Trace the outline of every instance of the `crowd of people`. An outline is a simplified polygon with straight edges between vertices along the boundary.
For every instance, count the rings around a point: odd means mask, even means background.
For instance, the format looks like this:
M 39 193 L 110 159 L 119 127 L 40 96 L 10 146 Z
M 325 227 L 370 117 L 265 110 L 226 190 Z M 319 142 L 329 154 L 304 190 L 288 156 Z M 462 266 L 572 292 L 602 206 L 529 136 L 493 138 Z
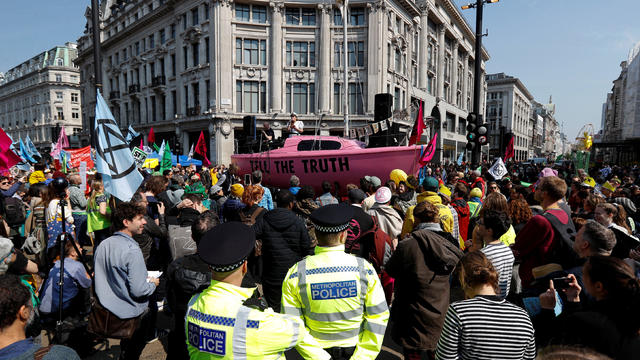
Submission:
M 633 359 L 640 351 L 640 239 L 640 168 L 602 165 L 587 170 L 562 167 L 507 163 L 508 175 L 496 180 L 486 164 L 471 170 L 467 166 L 428 164 L 419 177 L 395 169 L 386 179 L 364 175 L 359 182 L 337 190 L 329 177 L 316 188 L 292 175 L 289 189 L 271 187 L 258 169 L 242 181 L 237 165 L 196 168 L 177 166 L 161 174 L 142 170 L 144 182 L 127 203 L 108 194 L 99 173 L 83 179 L 78 172 L 61 173 L 39 162 L 30 173 L 0 178 L 0 359 L 73 359 L 89 355 L 103 338 L 120 338 L 120 359 L 138 359 L 148 342 L 167 337 L 166 359 L 277 358 L 283 354 L 311 359 L 376 359 L 387 336 L 400 346 L 405 359 L 534 359 L 563 354 L 572 359 Z M 157 327 L 160 312 L 172 317 L 170 329 Z M 43 334 L 50 334 L 52 346 L 43 346 Z

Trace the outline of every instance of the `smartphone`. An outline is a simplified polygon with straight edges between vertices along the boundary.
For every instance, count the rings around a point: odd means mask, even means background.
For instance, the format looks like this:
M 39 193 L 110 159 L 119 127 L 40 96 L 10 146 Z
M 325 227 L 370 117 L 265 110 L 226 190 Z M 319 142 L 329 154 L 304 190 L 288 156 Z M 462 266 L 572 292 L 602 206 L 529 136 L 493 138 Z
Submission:
M 251 175 L 249 174 L 245 174 L 244 177 L 244 182 L 245 186 L 251 184 Z
M 552 279 L 554 286 L 555 289 L 565 289 L 569 288 L 569 284 L 571 283 L 571 279 L 568 277 L 562 277 L 560 278 L 554 278 Z

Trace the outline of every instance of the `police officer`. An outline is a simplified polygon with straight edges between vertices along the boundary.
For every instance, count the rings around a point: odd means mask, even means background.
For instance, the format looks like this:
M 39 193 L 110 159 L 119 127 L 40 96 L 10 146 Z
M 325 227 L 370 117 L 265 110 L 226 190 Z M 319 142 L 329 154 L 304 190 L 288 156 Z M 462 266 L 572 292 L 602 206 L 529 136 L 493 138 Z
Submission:
M 252 228 L 239 222 L 229 222 L 217 226 L 205 234 L 199 245 L 199 255 L 210 267 L 212 271 L 211 285 L 201 293 L 192 297 L 187 308 L 186 325 L 188 348 L 191 359 L 276 359 L 281 357 L 283 352 L 295 346 L 299 353 L 306 359 L 329 359 L 330 357 L 309 333 L 300 318 L 273 312 L 259 296 L 256 288 L 241 288 L 241 282 L 247 271 L 247 258 L 253 250 L 255 243 L 255 234 Z
M 285 314 L 300 316 L 311 334 L 331 355 L 333 359 L 375 359 L 380 351 L 389 315 L 389 311 L 379 278 L 371 264 L 361 258 L 345 253 L 345 245 L 349 223 L 353 216 L 353 210 L 350 206 L 336 204 L 322 207 L 314 211 L 310 217 L 315 226 L 318 245 L 315 249 L 315 255 L 305 258 L 289 269 L 283 284 L 282 309 Z

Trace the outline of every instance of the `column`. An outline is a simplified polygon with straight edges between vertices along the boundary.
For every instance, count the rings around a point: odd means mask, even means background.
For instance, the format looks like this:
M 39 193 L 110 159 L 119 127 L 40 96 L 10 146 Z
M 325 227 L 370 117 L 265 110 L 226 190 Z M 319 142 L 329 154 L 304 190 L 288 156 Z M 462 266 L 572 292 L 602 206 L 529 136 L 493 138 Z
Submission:
M 427 56 L 428 46 L 428 4 L 425 0 L 425 2 L 419 5 L 421 10 L 420 21 L 419 39 L 418 60 L 418 86 L 420 89 L 427 90 L 428 70 Z
M 460 106 L 460 108 L 465 110 L 468 111 L 467 100 L 468 83 L 469 61 L 469 54 L 470 53 L 466 52 L 463 58 L 463 74 L 461 74 L 462 78 L 462 94 L 461 98 L 462 103 Z
M 438 50 L 437 57 L 438 55 L 437 74 L 437 96 L 444 100 L 444 80 L 445 76 L 444 72 L 445 50 L 445 32 L 446 28 L 444 24 L 441 24 L 438 29 Z
M 188 131 L 182 131 L 182 136 L 181 140 L 182 148 L 182 154 L 188 154 L 190 149 L 191 144 L 189 144 L 189 135 Z
M 366 109 L 365 112 L 370 114 L 374 113 L 375 103 L 375 94 L 387 91 L 384 82 L 387 72 L 385 68 L 383 71 L 383 62 L 385 58 L 385 54 L 387 43 L 381 36 L 381 31 L 382 15 L 386 6 L 384 2 L 380 2 L 369 2 L 366 4 L 368 12 L 368 23 L 367 54 L 366 58 L 367 68 L 367 83 L 365 91 L 367 95 Z M 334 113 L 338 113 L 341 110 L 334 108 Z
M 222 0 L 215 3 L 214 10 L 214 31 L 210 32 L 215 38 L 215 44 L 213 47 L 216 53 L 213 57 L 215 64 L 215 69 L 216 75 L 210 80 L 217 85 L 214 95 L 217 99 L 220 109 L 232 109 L 232 97 L 234 93 L 232 56 L 229 55 L 234 51 L 233 44 L 233 38 L 230 34 L 232 13 L 232 0 Z
M 452 67 L 451 72 L 452 70 L 451 87 L 452 101 L 459 109 L 461 106 L 461 104 L 456 103 L 458 87 L 457 86 L 457 80 L 459 75 L 458 72 L 458 53 L 459 41 L 456 37 L 453 42 L 452 61 Z M 461 99 L 462 102 L 462 96 Z
M 270 61 L 270 75 L 271 103 L 271 111 L 275 113 L 284 111 L 282 104 L 282 70 L 283 66 L 282 55 L 282 12 L 284 8 L 284 4 L 281 2 L 271 2 L 270 5 L 272 10 L 270 48 L 271 52 Z
M 319 86 L 318 97 L 318 107 L 319 113 L 328 113 L 330 109 L 331 89 L 331 55 L 331 46 L 330 12 L 332 8 L 330 4 L 319 4 L 318 7 L 320 11 L 320 42 L 319 46 L 320 50 L 320 60 L 318 64 L 318 71 L 319 81 L 317 81 Z

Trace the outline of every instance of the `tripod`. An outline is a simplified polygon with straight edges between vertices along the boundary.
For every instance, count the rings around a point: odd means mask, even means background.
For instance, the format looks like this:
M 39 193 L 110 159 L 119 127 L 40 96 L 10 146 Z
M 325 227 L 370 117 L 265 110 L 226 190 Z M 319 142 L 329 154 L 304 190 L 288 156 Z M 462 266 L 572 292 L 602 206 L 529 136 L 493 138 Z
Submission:
M 66 193 L 61 194 L 58 206 L 61 206 L 62 232 L 58 237 L 57 241 L 59 242 L 60 265 L 59 280 L 58 284 L 59 288 L 58 320 L 56 323 L 56 339 L 58 343 L 62 343 L 62 338 L 63 310 L 63 300 L 64 278 L 64 271 L 65 249 L 67 238 L 70 234 L 66 232 L 66 220 L 65 209 L 67 205 L 67 201 L 65 199 Z M 91 278 L 93 284 L 93 277 L 90 270 L 83 257 L 82 254 L 73 238 L 71 239 L 74 249 L 78 255 L 78 258 Z

